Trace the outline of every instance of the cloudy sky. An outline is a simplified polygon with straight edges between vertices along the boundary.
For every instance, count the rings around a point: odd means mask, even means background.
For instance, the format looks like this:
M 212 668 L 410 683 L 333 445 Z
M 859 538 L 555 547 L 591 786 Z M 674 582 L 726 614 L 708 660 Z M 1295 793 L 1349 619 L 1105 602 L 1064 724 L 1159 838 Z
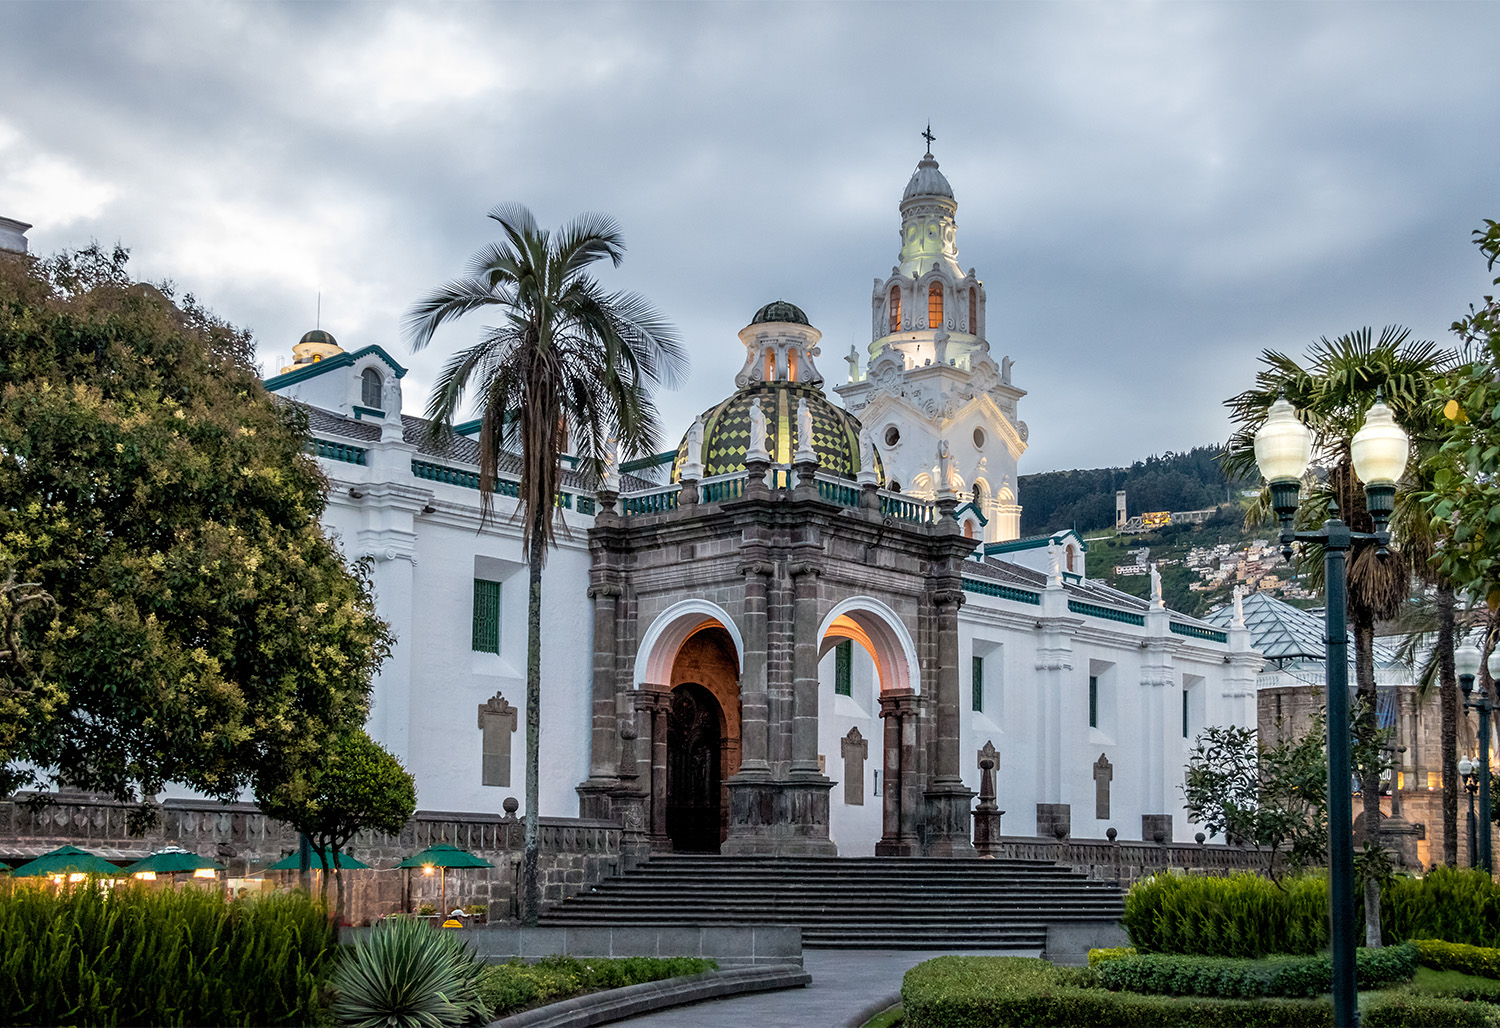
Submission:
M 1013 357 L 1032 443 L 1021 472 L 1108 465 L 1225 438 L 1221 400 L 1249 384 L 1262 347 L 1300 352 L 1315 337 L 1395 322 L 1437 339 L 1490 280 L 1468 236 L 1484 217 L 1499 217 L 1500 5 L 1475 3 L 660 4 L 172 3 L 6 2 L 0 8 L 0 214 L 29 222 L 33 252 L 121 240 L 139 277 L 171 279 L 256 336 L 263 364 L 278 367 L 316 316 L 347 347 L 379 343 L 409 365 L 407 409 L 418 407 L 445 352 L 478 329 L 460 324 L 415 356 L 400 335 L 401 313 L 419 294 L 461 271 L 468 255 L 495 236 L 483 213 L 499 201 L 523 201 L 548 225 L 592 209 L 617 216 L 631 250 L 606 283 L 649 295 L 682 330 L 694 362 L 690 382 L 662 400 L 672 444 L 695 413 L 728 393 L 744 353 L 735 335 L 758 306 L 779 296 L 800 304 L 824 334 L 824 374 L 844 374 L 839 355 L 868 342 L 870 288 L 896 261 L 899 196 L 924 146 L 918 134 L 930 118 L 938 159 L 958 194 L 960 260 L 987 283 L 991 347 Z

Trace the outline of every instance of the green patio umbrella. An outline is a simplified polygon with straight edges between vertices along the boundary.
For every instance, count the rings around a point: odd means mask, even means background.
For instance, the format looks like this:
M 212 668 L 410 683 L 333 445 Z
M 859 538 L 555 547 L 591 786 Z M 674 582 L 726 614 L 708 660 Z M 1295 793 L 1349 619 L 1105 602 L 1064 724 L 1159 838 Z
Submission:
M 452 868 L 456 869 L 467 868 L 494 867 L 493 864 L 469 852 L 446 843 L 439 843 L 432 845 L 401 862 L 397 867 L 403 869 L 421 868 L 426 869 L 437 868 L 441 869 L 440 890 L 440 905 L 443 909 L 442 913 L 446 915 L 446 870 Z
M 346 870 L 368 869 L 370 865 L 346 853 L 341 851 L 336 854 L 334 863 L 336 868 Z M 296 871 L 300 869 L 299 855 L 294 852 L 264 869 L 266 871 Z M 314 850 L 311 855 L 311 870 L 321 871 L 326 869 L 323 858 Z
M 13 877 L 49 876 L 80 873 L 116 876 L 121 873 L 120 868 L 115 864 L 79 848 L 67 845 L 46 853 L 16 868 L 12 873 Z
M 177 846 L 168 846 L 126 867 L 124 873 L 133 875 L 145 873 L 164 874 L 190 873 L 204 870 L 223 871 L 224 866 Z

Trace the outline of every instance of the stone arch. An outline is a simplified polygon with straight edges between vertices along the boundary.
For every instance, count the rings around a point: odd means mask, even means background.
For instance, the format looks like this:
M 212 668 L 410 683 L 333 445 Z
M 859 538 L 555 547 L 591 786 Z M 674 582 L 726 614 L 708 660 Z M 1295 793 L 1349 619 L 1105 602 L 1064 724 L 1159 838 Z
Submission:
M 906 689 L 921 693 L 921 670 L 911 636 L 898 615 L 885 603 L 871 596 L 854 596 L 841 601 L 828 612 L 819 628 L 820 658 L 839 641 L 846 638 L 859 643 L 870 655 L 876 667 L 882 692 Z
M 643 636 L 637 650 L 632 686 L 637 689 L 641 683 L 669 684 L 678 652 L 689 637 L 705 627 L 716 626 L 727 632 L 733 644 L 738 672 L 743 672 L 744 646 L 743 638 L 733 618 L 721 607 L 708 601 L 694 598 L 680 601 L 668 607 L 655 618 Z

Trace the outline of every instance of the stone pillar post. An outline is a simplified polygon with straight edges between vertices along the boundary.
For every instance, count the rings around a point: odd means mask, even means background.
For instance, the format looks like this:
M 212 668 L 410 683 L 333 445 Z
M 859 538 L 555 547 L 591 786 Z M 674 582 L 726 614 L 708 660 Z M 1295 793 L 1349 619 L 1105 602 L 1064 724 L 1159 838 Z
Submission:
M 995 774 L 999 761 L 999 754 L 988 740 L 978 755 L 978 763 L 981 773 L 979 800 L 976 809 L 972 811 L 973 820 L 974 848 L 979 857 L 994 859 L 1000 851 L 1001 819 L 1004 812 L 998 809 L 996 798 Z
M 791 774 L 818 774 L 818 686 L 818 578 L 820 570 L 816 565 L 804 562 L 790 566 L 795 590 L 793 634 L 793 738 Z
M 935 677 L 935 739 L 933 776 L 926 794 L 928 810 L 927 855 L 972 857 L 975 853 L 970 840 L 970 804 L 974 794 L 962 781 L 959 762 L 960 706 L 958 610 L 964 600 L 961 588 L 935 590 L 931 597 L 935 608 L 937 637 L 937 665 Z
M 650 773 L 649 788 L 648 834 L 652 852 L 671 852 L 671 843 L 666 831 L 667 779 L 667 719 L 670 706 L 670 688 L 665 685 L 643 683 L 635 694 L 637 710 L 643 713 L 641 728 L 649 726 L 648 745 Z
M 882 809 L 883 834 L 876 847 L 877 856 L 911 856 L 917 854 L 916 824 L 921 792 L 915 787 L 917 756 L 917 694 L 911 689 L 883 691 L 879 697 L 880 715 L 884 722 Z
M 620 759 L 618 740 L 616 661 L 616 600 L 623 591 L 616 583 L 600 583 L 590 586 L 588 594 L 594 601 L 594 651 L 592 693 L 592 724 L 589 778 L 577 788 L 580 798 L 580 816 L 584 818 L 607 819 L 614 817 L 609 796 L 619 785 L 618 770 Z
M 767 641 L 767 577 L 774 572 L 774 565 L 764 560 L 751 560 L 741 565 L 740 570 L 744 577 L 744 646 L 740 684 L 741 710 L 741 762 L 736 777 L 769 775 L 768 748 Z

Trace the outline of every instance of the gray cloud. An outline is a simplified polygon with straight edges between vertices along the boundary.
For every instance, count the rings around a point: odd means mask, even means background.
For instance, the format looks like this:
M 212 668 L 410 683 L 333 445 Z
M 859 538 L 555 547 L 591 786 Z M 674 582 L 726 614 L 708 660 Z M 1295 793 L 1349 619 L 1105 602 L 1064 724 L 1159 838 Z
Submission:
M 0 213 L 32 222 L 36 251 L 118 239 L 133 247 L 137 274 L 170 277 L 255 334 L 268 367 L 312 324 L 319 289 L 325 326 L 347 344 L 382 343 L 410 364 L 419 397 L 464 326 L 415 356 L 400 341 L 400 313 L 493 236 L 482 213 L 498 201 L 520 200 L 553 225 L 582 210 L 606 210 L 621 220 L 632 250 L 607 283 L 649 295 L 681 326 L 695 361 L 690 383 L 662 400 L 671 444 L 692 414 L 728 392 L 743 355 L 735 334 L 757 306 L 780 295 L 803 306 L 825 335 L 825 374 L 842 372 L 837 355 L 868 342 L 869 284 L 888 271 L 897 253 L 897 201 L 922 145 L 916 133 L 931 118 L 939 157 L 959 196 L 960 259 L 987 281 L 992 346 L 1014 357 L 1033 445 L 1022 472 L 1113 463 L 1223 438 L 1222 399 L 1248 385 L 1261 347 L 1298 351 L 1316 336 L 1396 321 L 1436 339 L 1488 282 L 1467 233 L 1497 209 L 1496 71 L 1485 46 L 1500 26 L 1492 5 L 934 5 L 21 4 L 0 5 L 0 34 L 17 41 L 0 74 Z

